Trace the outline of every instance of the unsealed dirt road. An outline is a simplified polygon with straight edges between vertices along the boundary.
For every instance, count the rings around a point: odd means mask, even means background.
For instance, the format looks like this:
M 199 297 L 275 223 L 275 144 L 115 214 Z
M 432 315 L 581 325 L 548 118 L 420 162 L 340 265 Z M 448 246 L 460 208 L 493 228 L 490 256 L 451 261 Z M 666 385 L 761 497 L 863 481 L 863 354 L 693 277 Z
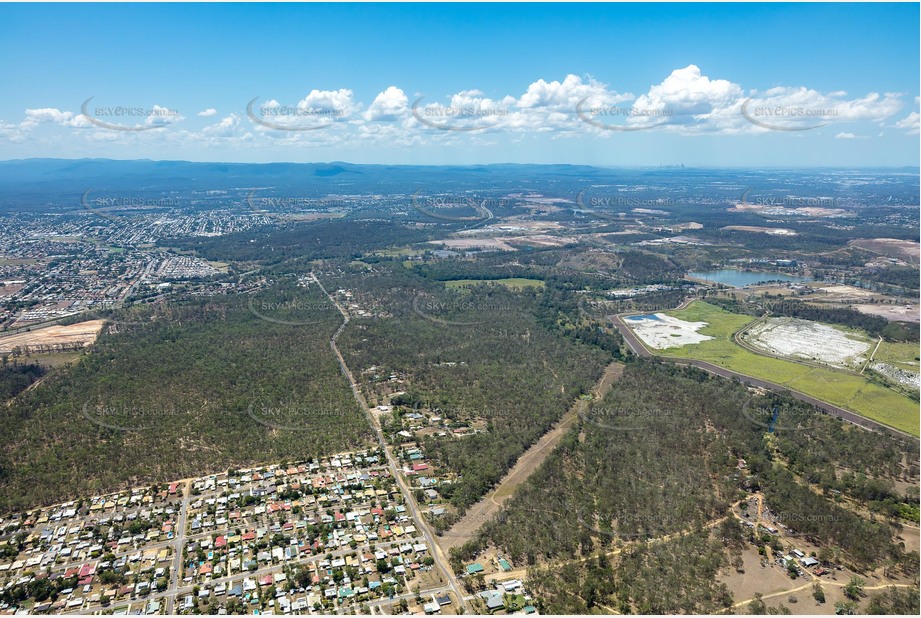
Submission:
M 526 481 L 529 476 L 541 465 L 567 432 L 575 423 L 588 404 L 589 400 L 579 399 L 551 430 L 546 433 L 519 458 L 514 466 L 490 492 L 466 511 L 465 516 L 436 540 L 446 554 L 453 548 L 458 547 L 473 539 L 481 526 L 493 518 L 505 501 L 513 495 L 516 488 Z M 613 362 L 605 370 L 602 376 L 592 390 L 593 399 L 597 401 L 604 397 L 616 381 L 623 373 L 625 366 L 618 362 Z

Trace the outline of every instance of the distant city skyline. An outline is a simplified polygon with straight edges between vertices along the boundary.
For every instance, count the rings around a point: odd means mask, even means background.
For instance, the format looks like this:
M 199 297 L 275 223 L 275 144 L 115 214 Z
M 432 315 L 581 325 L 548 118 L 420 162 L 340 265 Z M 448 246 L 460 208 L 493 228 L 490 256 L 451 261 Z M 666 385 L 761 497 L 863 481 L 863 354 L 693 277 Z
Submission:
M 501 163 L 568 163 L 600 166 L 783 167 L 898 167 L 919 165 L 919 4 L 542 4 L 212 5 L 0 5 L 0 53 L 12 60 L 0 68 L 5 93 L 0 99 L 0 159 L 46 157 L 251 162 L 324 162 L 457 165 Z

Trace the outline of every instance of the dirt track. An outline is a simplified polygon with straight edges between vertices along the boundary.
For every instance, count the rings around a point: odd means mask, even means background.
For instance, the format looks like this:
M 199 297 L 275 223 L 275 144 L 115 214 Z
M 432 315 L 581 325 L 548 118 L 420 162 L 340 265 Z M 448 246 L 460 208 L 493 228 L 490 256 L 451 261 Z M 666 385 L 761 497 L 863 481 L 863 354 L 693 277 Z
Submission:
M 541 465 L 571 427 L 576 423 L 579 416 L 587 404 L 587 400 L 577 400 L 570 409 L 551 430 L 546 433 L 518 459 L 515 465 L 489 493 L 466 511 L 465 516 L 436 540 L 446 554 L 452 548 L 458 547 L 474 538 L 480 527 L 494 517 L 505 501 L 513 495 L 516 488 L 526 481 L 529 476 Z M 592 394 L 595 400 L 603 398 L 623 372 L 625 366 L 621 363 L 615 362 L 610 364 L 592 390 Z

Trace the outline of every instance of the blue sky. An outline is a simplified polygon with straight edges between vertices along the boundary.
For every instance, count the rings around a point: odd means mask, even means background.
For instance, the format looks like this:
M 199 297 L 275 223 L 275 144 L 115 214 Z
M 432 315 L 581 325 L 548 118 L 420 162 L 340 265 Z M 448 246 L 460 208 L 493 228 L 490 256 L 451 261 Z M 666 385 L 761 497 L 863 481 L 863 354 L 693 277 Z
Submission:
M 878 166 L 919 165 L 919 5 L 913 4 L 739 4 L 554 4 L 106 5 L 0 5 L 0 159 L 35 157 L 91 157 L 247 161 L 349 161 L 361 163 L 463 164 L 505 162 L 612 165 L 773 166 Z

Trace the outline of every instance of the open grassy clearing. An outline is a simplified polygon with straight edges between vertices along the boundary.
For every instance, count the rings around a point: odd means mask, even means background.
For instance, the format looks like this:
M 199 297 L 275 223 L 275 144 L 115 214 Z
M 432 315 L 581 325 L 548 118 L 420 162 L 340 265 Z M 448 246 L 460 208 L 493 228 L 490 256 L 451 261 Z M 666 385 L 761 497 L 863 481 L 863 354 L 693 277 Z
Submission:
M 504 279 L 485 280 L 467 279 L 447 281 L 445 283 L 446 288 L 451 289 L 462 288 L 475 285 L 484 284 L 489 284 L 502 285 L 513 290 L 519 290 L 529 288 L 544 288 L 544 282 L 539 280 L 522 278 L 506 278 Z
M 915 435 L 919 435 L 918 422 L 918 405 L 915 401 L 888 388 L 872 383 L 858 375 L 816 367 L 811 367 L 794 362 L 759 355 L 748 351 L 734 343 L 732 335 L 755 319 L 753 317 L 731 313 L 701 301 L 695 301 L 685 309 L 667 312 L 666 315 L 693 322 L 708 322 L 698 332 L 714 339 L 667 350 L 667 356 L 704 360 L 749 375 L 780 384 L 858 413 Z M 903 357 L 907 350 L 907 344 L 891 344 L 886 353 Z
M 424 255 L 424 254 L 431 249 L 416 249 L 409 247 L 394 247 L 392 248 L 384 249 L 373 252 L 372 255 L 386 257 L 398 257 Z
M 909 370 L 918 371 L 919 365 L 919 346 L 915 343 L 902 343 L 882 342 L 873 357 L 875 361 L 883 362 L 897 366 L 902 369 Z

